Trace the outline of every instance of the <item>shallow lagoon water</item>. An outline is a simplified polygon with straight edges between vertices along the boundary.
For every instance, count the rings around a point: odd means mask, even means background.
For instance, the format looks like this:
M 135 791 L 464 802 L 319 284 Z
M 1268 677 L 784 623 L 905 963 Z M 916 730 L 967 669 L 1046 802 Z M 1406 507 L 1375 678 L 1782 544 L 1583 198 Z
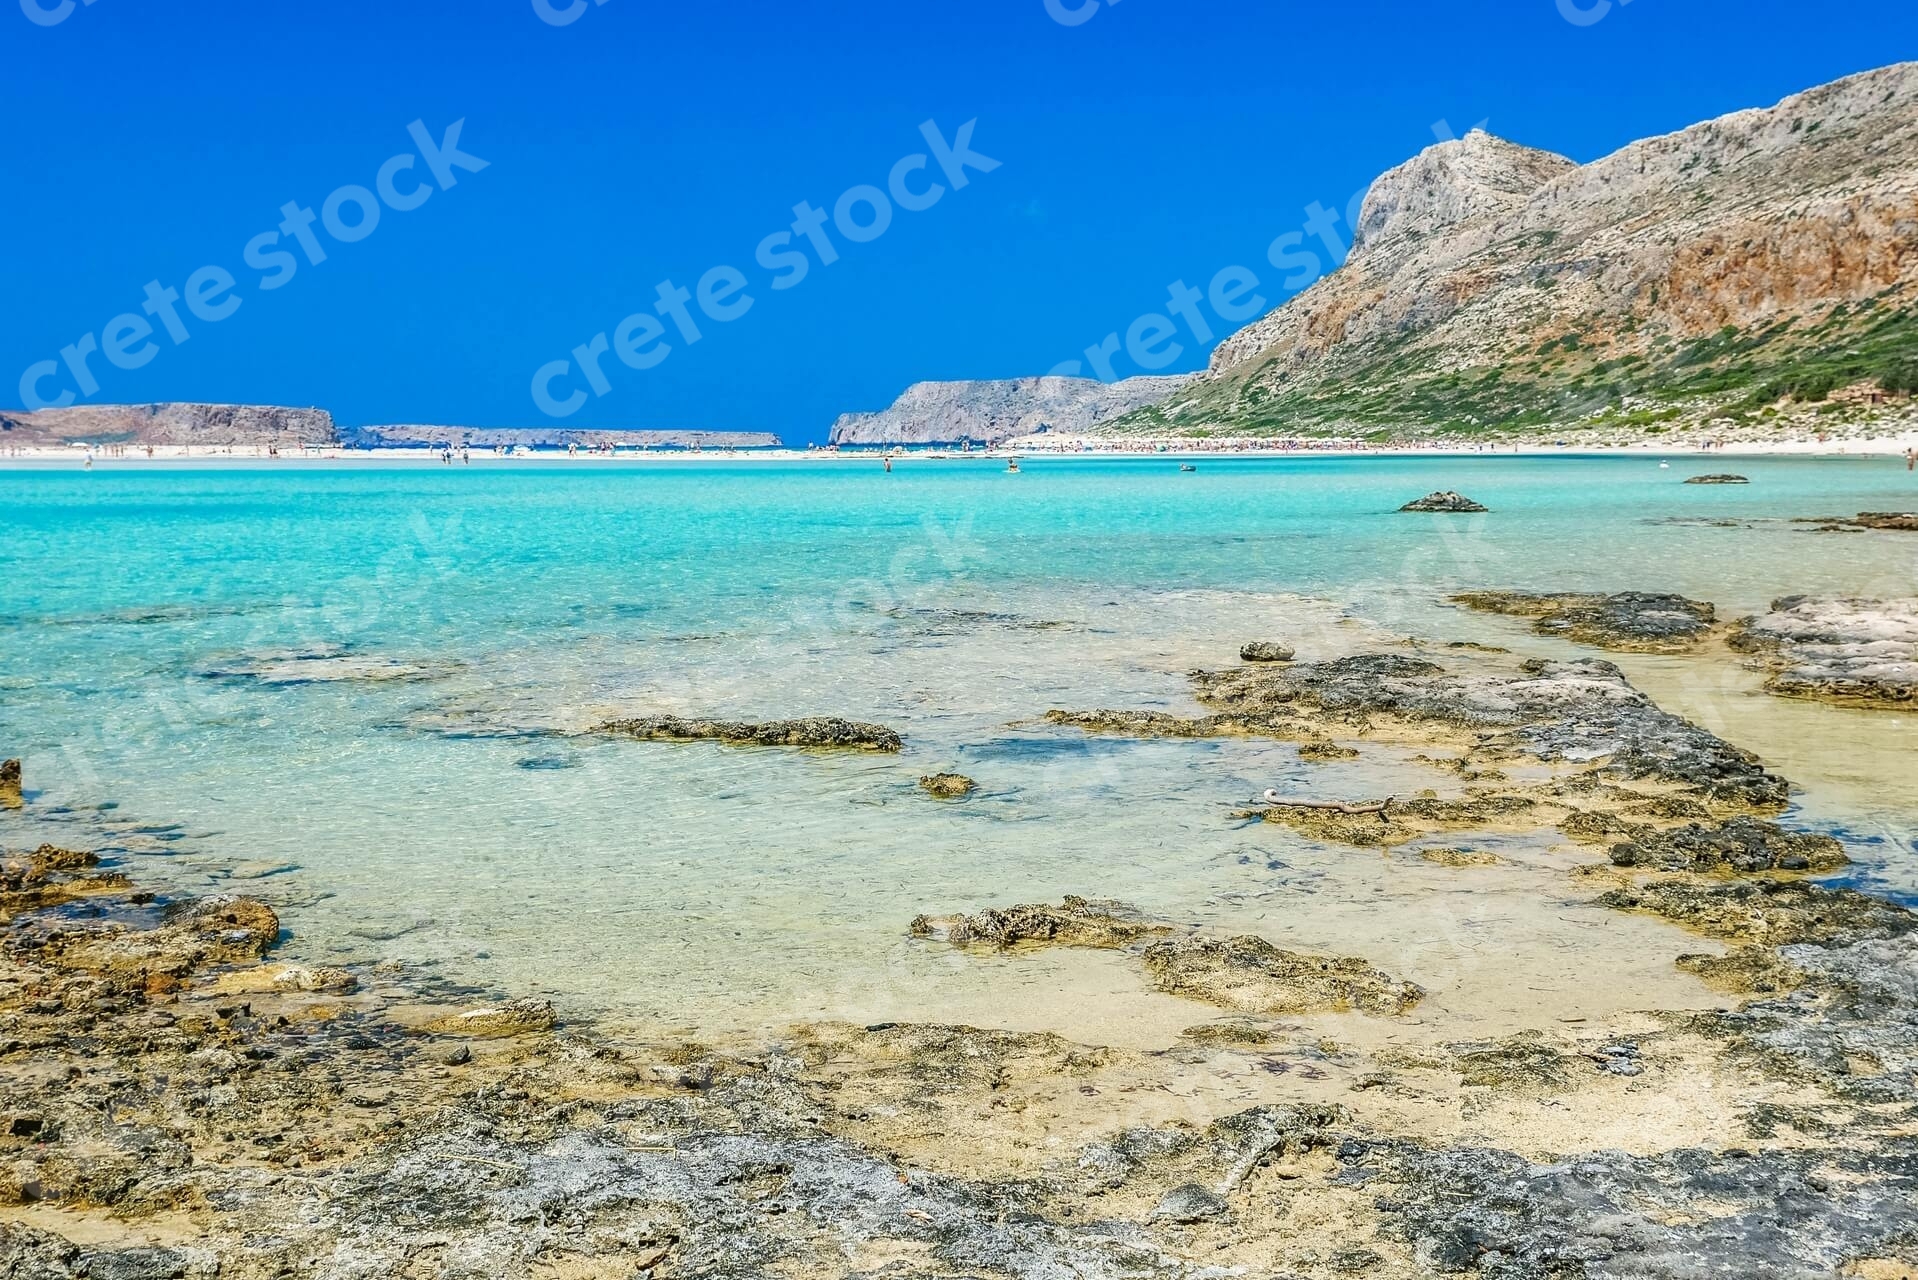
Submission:
M 722 1030 L 814 1017 L 952 1019 L 1154 1044 L 1210 1011 L 1151 993 L 1121 958 L 1069 953 L 977 959 L 905 938 L 913 915 L 1080 893 L 1121 898 L 1170 919 L 1258 932 L 1282 944 L 1360 954 L 1433 989 L 1420 1019 L 1486 1029 L 1711 999 L 1669 964 L 1696 939 L 1583 905 L 1563 869 L 1591 857 L 1516 838 L 1497 845 L 1509 866 L 1471 873 L 1313 843 L 1229 816 L 1265 787 L 1332 799 L 1443 785 L 1441 777 L 1391 751 L 1315 766 L 1283 742 L 1094 740 L 1034 723 L 1052 706 L 1190 708 L 1185 671 L 1234 661 L 1243 640 L 1284 639 L 1312 659 L 1421 635 L 1563 657 L 1572 647 L 1442 603 L 1457 588 L 1674 590 L 1715 602 L 1728 617 L 1791 593 L 1911 594 L 1918 537 L 1814 534 L 1791 518 L 1912 507 L 1918 483 L 1891 460 L 1481 458 L 1280 461 L 1030 460 L 1016 477 L 998 463 L 602 464 L 392 469 L 305 467 L 0 471 L 0 752 L 28 757 L 29 817 L 0 819 L 9 845 L 76 823 L 121 844 L 140 876 L 191 890 L 242 889 L 284 906 L 292 957 L 428 963 L 453 980 L 642 1023 Z M 1910 718 L 1780 701 L 1730 661 L 1619 657 L 1658 700 L 1760 753 L 1805 788 L 1791 820 L 1846 837 L 1859 881 L 1908 898 L 1918 889 Z M 834 714 L 889 723 L 909 738 L 902 756 L 834 756 L 553 736 L 607 715 L 661 711 L 749 717 Z M 1458 488 L 1494 508 L 1488 517 L 1401 516 L 1398 504 L 1436 488 Z M 929 800 L 915 779 L 948 768 L 971 774 L 982 792 L 958 804 Z M 1685 475 L 1730 468 L 1752 477 L 1749 487 L 1685 487 Z

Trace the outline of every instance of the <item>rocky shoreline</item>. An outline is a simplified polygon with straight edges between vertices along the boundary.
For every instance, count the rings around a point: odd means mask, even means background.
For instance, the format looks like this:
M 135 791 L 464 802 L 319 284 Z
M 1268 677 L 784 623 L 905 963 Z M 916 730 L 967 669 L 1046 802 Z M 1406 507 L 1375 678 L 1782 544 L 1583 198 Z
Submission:
M 396 966 L 322 968 L 275 960 L 286 924 L 270 904 L 245 897 L 166 898 L 90 850 L 45 844 L 0 866 L 0 1275 L 28 1277 L 937 1276 L 1224 1277 L 1473 1276 L 1504 1280 L 1732 1275 L 1892 1279 L 1918 1265 L 1918 913 L 1815 878 L 1845 866 L 1839 840 L 1790 825 L 1790 784 L 1751 753 L 1657 706 L 1608 661 L 1530 659 L 1478 647 L 1406 648 L 1192 672 L 1199 716 L 1140 710 L 1052 711 L 1053 730 L 1180 739 L 1243 734 L 1295 743 L 1307 760 L 1417 751 L 1433 785 L 1406 796 L 1273 795 L 1239 815 L 1336 848 L 1408 848 L 1447 875 L 1497 874 L 1474 838 L 1541 833 L 1584 857 L 1562 880 L 1565 898 L 1668 923 L 1700 938 L 1678 966 L 1724 997 L 1717 1009 L 1637 1013 L 1480 1040 L 1419 1033 L 1420 977 L 1243 933 L 1215 933 L 1087 897 L 913 920 L 914 943 L 1008 964 L 1043 946 L 1104 950 L 1192 1008 L 1192 1027 L 1156 1053 L 954 1025 L 812 1023 L 768 1030 L 751 1044 L 620 1039 L 538 1000 L 479 1000 Z M 759 725 L 643 720 L 600 727 L 606 734 L 896 752 L 893 731 L 827 719 Z M 1519 616 L 1563 620 L 1569 639 L 1596 645 L 1642 618 L 1662 644 L 1674 609 L 1614 606 L 1617 597 L 1512 597 Z M 1747 643 L 1810 644 L 1787 621 L 1874 645 L 1886 611 L 1782 601 Z M 1394 1030 L 1377 1040 L 1327 1034 L 1326 1012 Z M 1194 1074 L 1234 1086 L 1208 1102 L 1189 1091 Z M 21 769 L 0 771 L 25 808 Z M 1851 669 L 1831 700 L 1856 702 Z

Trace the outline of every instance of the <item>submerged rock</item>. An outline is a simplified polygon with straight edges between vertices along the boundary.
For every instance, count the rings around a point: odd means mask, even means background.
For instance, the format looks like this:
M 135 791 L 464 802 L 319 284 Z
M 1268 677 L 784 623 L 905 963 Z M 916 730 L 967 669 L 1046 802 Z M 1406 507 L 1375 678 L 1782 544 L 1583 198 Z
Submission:
M 1790 832 L 1774 823 L 1741 816 L 1717 825 L 1690 824 L 1673 830 L 1640 830 L 1631 840 L 1615 845 L 1609 854 L 1613 865 L 1669 871 L 1756 873 L 1770 871 L 1821 872 L 1834 870 L 1849 864 L 1842 843 L 1829 835 Z
M 1684 483 L 1691 485 L 1741 485 L 1750 483 L 1749 479 L 1741 475 L 1731 474 L 1708 474 L 1688 478 Z
M 1407 503 L 1398 510 L 1405 512 L 1482 513 L 1490 509 L 1454 491 L 1440 491 Z
M 1918 598 L 1879 600 L 1798 596 L 1775 600 L 1767 614 L 1737 622 L 1728 640 L 1735 649 L 1755 655 L 1770 671 L 1766 689 L 1778 695 L 1859 707 L 1918 711 Z
M 1316 739 L 1301 744 L 1297 752 L 1302 760 L 1321 762 L 1355 759 L 1361 753 L 1354 748 L 1327 739 Z
M 899 733 L 883 726 L 831 717 L 818 717 L 762 722 L 729 721 L 671 716 L 653 716 L 605 721 L 590 732 L 648 740 L 685 742 L 708 740 L 735 745 L 780 746 L 816 749 L 849 749 L 892 753 L 902 750 L 903 738 Z
M 955 773 L 942 773 L 920 777 L 918 786 L 932 796 L 939 799 L 962 799 L 976 791 L 976 784 L 971 778 Z
M 1280 663 L 1292 661 L 1296 655 L 1295 649 L 1291 646 L 1269 641 L 1252 641 L 1242 646 L 1240 656 L 1243 661 L 1253 663 Z
M 1598 647 L 1626 651 L 1672 653 L 1691 651 L 1715 630 L 1715 606 L 1673 594 L 1633 592 L 1608 595 L 1573 593 L 1538 594 L 1500 591 L 1482 591 L 1453 595 L 1451 601 L 1479 611 L 1534 618 L 1533 631 L 1544 636 L 1559 637 Z
M 1453 868 L 1473 868 L 1500 865 L 1501 860 L 1497 855 L 1481 850 L 1448 847 L 1423 849 L 1418 852 L 1422 860 L 1441 866 Z
M 1152 944 L 1142 953 L 1149 974 L 1161 991 L 1251 1013 L 1286 1014 L 1350 1009 L 1382 1016 L 1397 1016 L 1415 1006 L 1425 994 L 1417 985 L 1395 979 L 1361 959 L 1310 955 L 1282 950 L 1262 938 L 1243 936 L 1223 939 L 1192 937 L 1172 939 Z
M 1079 728 L 1090 732 L 1109 733 L 1140 737 L 1168 737 L 1183 738 L 1206 737 L 1227 731 L 1220 720 L 1212 718 L 1188 718 L 1155 711 L 1101 710 L 1079 712 L 1054 709 L 1046 712 L 1045 721 L 1054 725 Z
M 912 936 L 938 938 L 956 944 L 983 942 L 1005 949 L 1024 942 L 1100 948 L 1123 948 L 1145 938 L 1170 933 L 1169 926 L 1144 920 L 1122 904 L 1067 896 L 1060 907 L 1032 904 L 986 909 L 973 914 L 938 917 L 923 915 L 910 922 Z

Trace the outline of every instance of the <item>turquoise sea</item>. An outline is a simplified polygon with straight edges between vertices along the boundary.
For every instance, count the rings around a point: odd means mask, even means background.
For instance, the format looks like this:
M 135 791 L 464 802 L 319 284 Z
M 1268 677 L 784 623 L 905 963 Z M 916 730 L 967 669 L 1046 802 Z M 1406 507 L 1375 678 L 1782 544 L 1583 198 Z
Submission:
M 1243 640 L 1287 639 L 1308 659 L 1421 636 L 1563 655 L 1569 647 L 1443 603 L 1458 588 L 1679 590 L 1736 615 L 1789 593 L 1913 594 L 1918 537 L 1814 534 L 1791 518 L 1914 507 L 1918 484 L 1900 460 L 1480 458 L 1257 460 L 1127 460 L 907 461 L 886 475 L 876 461 L 233 465 L 0 470 L 0 754 L 26 758 L 30 808 L 0 819 L 4 843 L 93 838 L 156 885 L 259 893 L 283 910 L 291 959 L 403 961 L 461 983 L 641 1023 L 729 1030 L 813 1017 L 940 1017 L 1099 1030 L 1181 1016 L 1100 955 L 963 960 L 905 937 L 914 915 L 1079 893 L 1120 898 L 1166 918 L 1249 928 L 1281 941 L 1365 955 L 1434 989 L 1431 1014 L 1491 1025 L 1537 1005 L 1604 1012 L 1611 979 L 1667 983 L 1675 935 L 1577 903 L 1566 851 L 1515 842 L 1509 869 L 1474 877 L 1234 823 L 1229 812 L 1265 788 L 1355 798 L 1433 771 L 1384 751 L 1348 764 L 1304 765 L 1287 743 L 1093 740 L 1035 723 L 1049 707 L 1190 707 L 1186 671 L 1234 661 Z M 1618 661 L 1659 700 L 1764 755 L 1805 788 L 1791 820 L 1846 837 L 1863 881 L 1904 896 L 1918 890 L 1912 718 L 1780 701 L 1733 661 L 1623 657 Z M 568 734 L 608 715 L 662 711 L 750 718 L 827 714 L 887 723 L 909 739 L 898 758 L 597 740 Z M 1398 515 L 1401 502 L 1446 487 L 1493 507 L 1484 517 Z M 974 776 L 982 792 L 963 804 L 930 801 L 915 780 L 948 768 Z M 1686 487 L 1684 476 L 1729 468 L 1749 486 Z

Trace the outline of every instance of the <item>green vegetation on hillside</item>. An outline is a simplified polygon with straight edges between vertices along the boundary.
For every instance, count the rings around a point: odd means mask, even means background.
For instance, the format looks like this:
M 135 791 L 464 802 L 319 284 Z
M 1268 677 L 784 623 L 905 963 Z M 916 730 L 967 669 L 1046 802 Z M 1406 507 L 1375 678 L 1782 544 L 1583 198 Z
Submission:
M 1781 405 L 1794 409 L 1816 404 L 1835 417 L 1863 407 L 1830 399 L 1839 389 L 1869 384 L 1895 397 L 1918 393 L 1918 313 L 1902 300 L 1883 297 L 1837 306 L 1821 317 L 1785 319 L 1684 340 L 1626 323 L 1609 339 L 1570 333 L 1514 344 L 1514 352 L 1498 364 L 1435 372 L 1437 353 L 1421 345 L 1417 331 L 1332 355 L 1324 365 L 1288 373 L 1277 355 L 1201 383 L 1167 402 L 1120 418 L 1109 429 L 1126 434 L 1284 436 L 1498 436 L 1569 427 L 1624 428 L 1656 433 L 1680 423 L 1727 419 L 1737 425 L 1763 421 Z

